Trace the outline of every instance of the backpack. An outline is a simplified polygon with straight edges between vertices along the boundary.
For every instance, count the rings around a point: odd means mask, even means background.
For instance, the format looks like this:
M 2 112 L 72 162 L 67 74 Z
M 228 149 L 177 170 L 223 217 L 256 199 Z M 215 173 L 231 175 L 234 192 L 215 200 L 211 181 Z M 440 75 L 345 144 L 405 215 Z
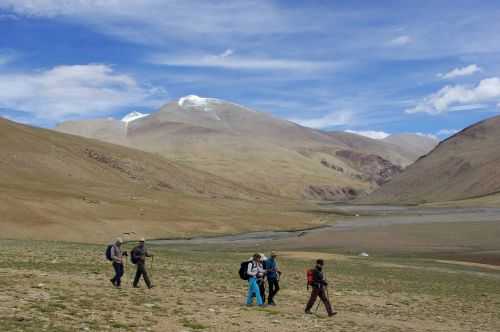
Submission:
M 134 247 L 130 253 L 130 257 L 132 264 L 136 265 L 138 262 L 140 257 L 137 255 L 136 254 L 137 247 L 135 247 L 135 249 Z
M 239 275 L 242 280 L 247 280 L 249 279 L 248 272 L 248 265 L 252 262 L 250 261 L 245 261 L 240 264 Z
M 314 281 L 314 270 L 312 269 L 308 269 L 307 272 L 307 289 L 309 289 L 309 287 L 313 285 Z
M 111 250 L 113 246 L 112 244 L 111 244 L 107 246 L 105 252 L 105 256 L 108 261 L 112 261 L 113 260 L 111 256 Z

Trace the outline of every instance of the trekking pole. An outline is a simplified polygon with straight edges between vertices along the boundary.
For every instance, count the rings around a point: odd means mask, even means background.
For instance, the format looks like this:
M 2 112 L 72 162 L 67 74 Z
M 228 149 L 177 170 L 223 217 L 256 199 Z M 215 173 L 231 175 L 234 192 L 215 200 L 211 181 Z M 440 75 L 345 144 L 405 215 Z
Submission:
M 150 270 L 151 268 L 151 279 L 153 279 L 153 268 L 154 256 L 152 256 L 151 259 Z

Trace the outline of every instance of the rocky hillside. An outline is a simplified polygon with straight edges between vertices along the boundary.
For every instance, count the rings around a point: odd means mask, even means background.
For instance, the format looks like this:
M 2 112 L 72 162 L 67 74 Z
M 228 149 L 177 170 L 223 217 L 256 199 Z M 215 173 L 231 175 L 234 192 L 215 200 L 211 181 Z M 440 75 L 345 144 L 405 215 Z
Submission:
M 194 234 L 202 231 L 206 233 L 238 232 L 246 229 L 299 227 L 312 221 L 315 217 L 305 213 L 293 212 L 287 206 L 301 204 L 296 202 L 288 202 L 205 172 L 199 171 L 150 153 L 43 129 L 34 128 L 0 119 L 0 212 L 2 216 L 0 223 L 3 238 L 57 239 L 88 242 L 105 241 L 124 232 L 150 237 L 175 236 Z
M 375 141 L 370 144 L 356 143 L 356 140 L 365 141 L 369 139 L 350 134 L 350 142 L 335 135 L 308 128 L 223 100 L 193 96 L 187 96 L 166 105 L 157 112 L 147 116 L 132 117 L 133 121 L 103 120 L 77 122 L 62 123 L 56 130 L 120 144 L 165 156 L 187 166 L 201 170 L 257 191 L 280 197 L 334 200 L 345 200 L 371 191 L 384 181 L 376 173 L 382 173 L 385 180 L 394 173 L 378 170 L 374 171 L 337 154 L 338 151 L 352 150 L 369 155 L 376 155 L 391 163 L 380 167 L 395 168 L 409 164 L 415 156 L 406 154 L 396 145 Z M 88 128 L 90 123 L 95 125 L 93 129 Z
M 391 181 L 363 200 L 368 203 L 411 204 L 457 200 L 489 195 L 500 192 L 500 150 L 498 146 L 500 139 L 500 115 L 470 126 L 439 144 L 430 154 L 424 156 Z

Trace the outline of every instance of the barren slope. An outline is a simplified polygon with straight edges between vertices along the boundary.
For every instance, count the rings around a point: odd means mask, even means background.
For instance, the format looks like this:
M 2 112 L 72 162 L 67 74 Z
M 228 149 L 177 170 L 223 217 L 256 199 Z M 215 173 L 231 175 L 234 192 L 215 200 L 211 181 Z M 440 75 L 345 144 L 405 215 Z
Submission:
M 459 133 L 442 142 L 429 154 L 421 158 L 401 174 L 372 194 L 363 200 L 363 202 L 378 203 L 419 203 L 458 200 L 496 193 L 500 191 L 500 150 L 498 146 L 500 139 L 500 117 L 497 116 L 468 127 Z
M 304 198 L 342 200 L 373 190 L 379 183 L 372 174 L 365 174 L 366 166 L 360 167 L 358 162 L 339 157 L 337 152 L 350 149 L 349 145 L 333 136 L 317 130 L 306 128 L 285 120 L 275 118 L 265 113 L 257 112 L 236 104 L 216 99 L 189 96 L 166 105 L 152 115 L 128 123 L 125 140 L 121 142 L 121 132 L 110 138 L 99 130 L 89 130 L 84 122 L 81 129 L 73 123 L 60 125 L 57 129 L 63 131 L 122 144 L 143 150 L 160 154 L 188 166 L 199 169 L 259 191 L 283 197 L 298 199 Z M 377 163 L 377 168 L 385 168 L 386 162 Z M 102 122 L 95 122 L 102 127 Z
M 235 232 L 263 228 L 300 227 L 315 219 L 307 213 L 295 212 L 301 207 L 294 202 L 287 202 L 218 177 L 183 166 L 153 154 L 92 140 L 42 129 L 37 129 L 0 119 L 0 206 L 2 238 L 12 238 L 58 239 L 89 242 L 103 241 L 123 232 L 134 232 L 150 237 L 178 236 L 199 233 Z
M 328 134 L 337 140 L 347 145 L 351 149 L 358 152 L 377 155 L 399 166 L 406 167 L 415 161 L 421 156 L 433 149 L 438 142 L 427 137 L 407 134 L 401 135 L 392 135 L 382 140 L 373 139 L 359 135 L 346 132 L 329 132 Z M 407 139 L 400 142 L 398 141 L 397 137 L 403 137 Z M 419 145 L 419 148 L 414 147 Z

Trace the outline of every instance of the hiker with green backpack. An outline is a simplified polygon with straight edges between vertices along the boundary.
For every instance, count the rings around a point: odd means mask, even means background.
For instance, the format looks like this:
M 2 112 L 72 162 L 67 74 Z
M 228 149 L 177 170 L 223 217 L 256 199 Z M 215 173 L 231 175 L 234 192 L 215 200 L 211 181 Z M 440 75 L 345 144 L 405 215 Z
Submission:
M 121 287 L 121 279 L 124 273 L 123 256 L 127 256 L 127 252 L 122 252 L 121 247 L 123 242 L 121 238 L 117 238 L 114 244 L 110 245 L 106 248 L 106 252 L 105 254 L 107 259 L 112 262 L 113 270 L 114 268 L 115 273 L 114 277 L 110 279 L 110 281 L 114 287 L 119 288 Z
M 148 288 L 150 289 L 154 287 L 151 282 L 146 268 L 146 257 L 150 257 L 152 258 L 155 256 L 148 252 L 145 246 L 145 240 L 146 239 L 142 238 L 139 243 L 131 252 L 131 262 L 137 266 L 135 277 L 133 283 L 133 288 L 139 288 L 138 284 L 141 277 L 142 276 Z
M 315 268 L 307 271 L 307 288 L 312 287 L 310 298 L 306 306 L 305 311 L 306 314 L 312 314 L 311 309 L 319 296 L 325 307 L 329 317 L 331 317 L 337 314 L 337 312 L 333 310 L 328 297 L 328 282 L 327 282 L 323 272 L 324 262 L 322 259 L 317 259 Z

